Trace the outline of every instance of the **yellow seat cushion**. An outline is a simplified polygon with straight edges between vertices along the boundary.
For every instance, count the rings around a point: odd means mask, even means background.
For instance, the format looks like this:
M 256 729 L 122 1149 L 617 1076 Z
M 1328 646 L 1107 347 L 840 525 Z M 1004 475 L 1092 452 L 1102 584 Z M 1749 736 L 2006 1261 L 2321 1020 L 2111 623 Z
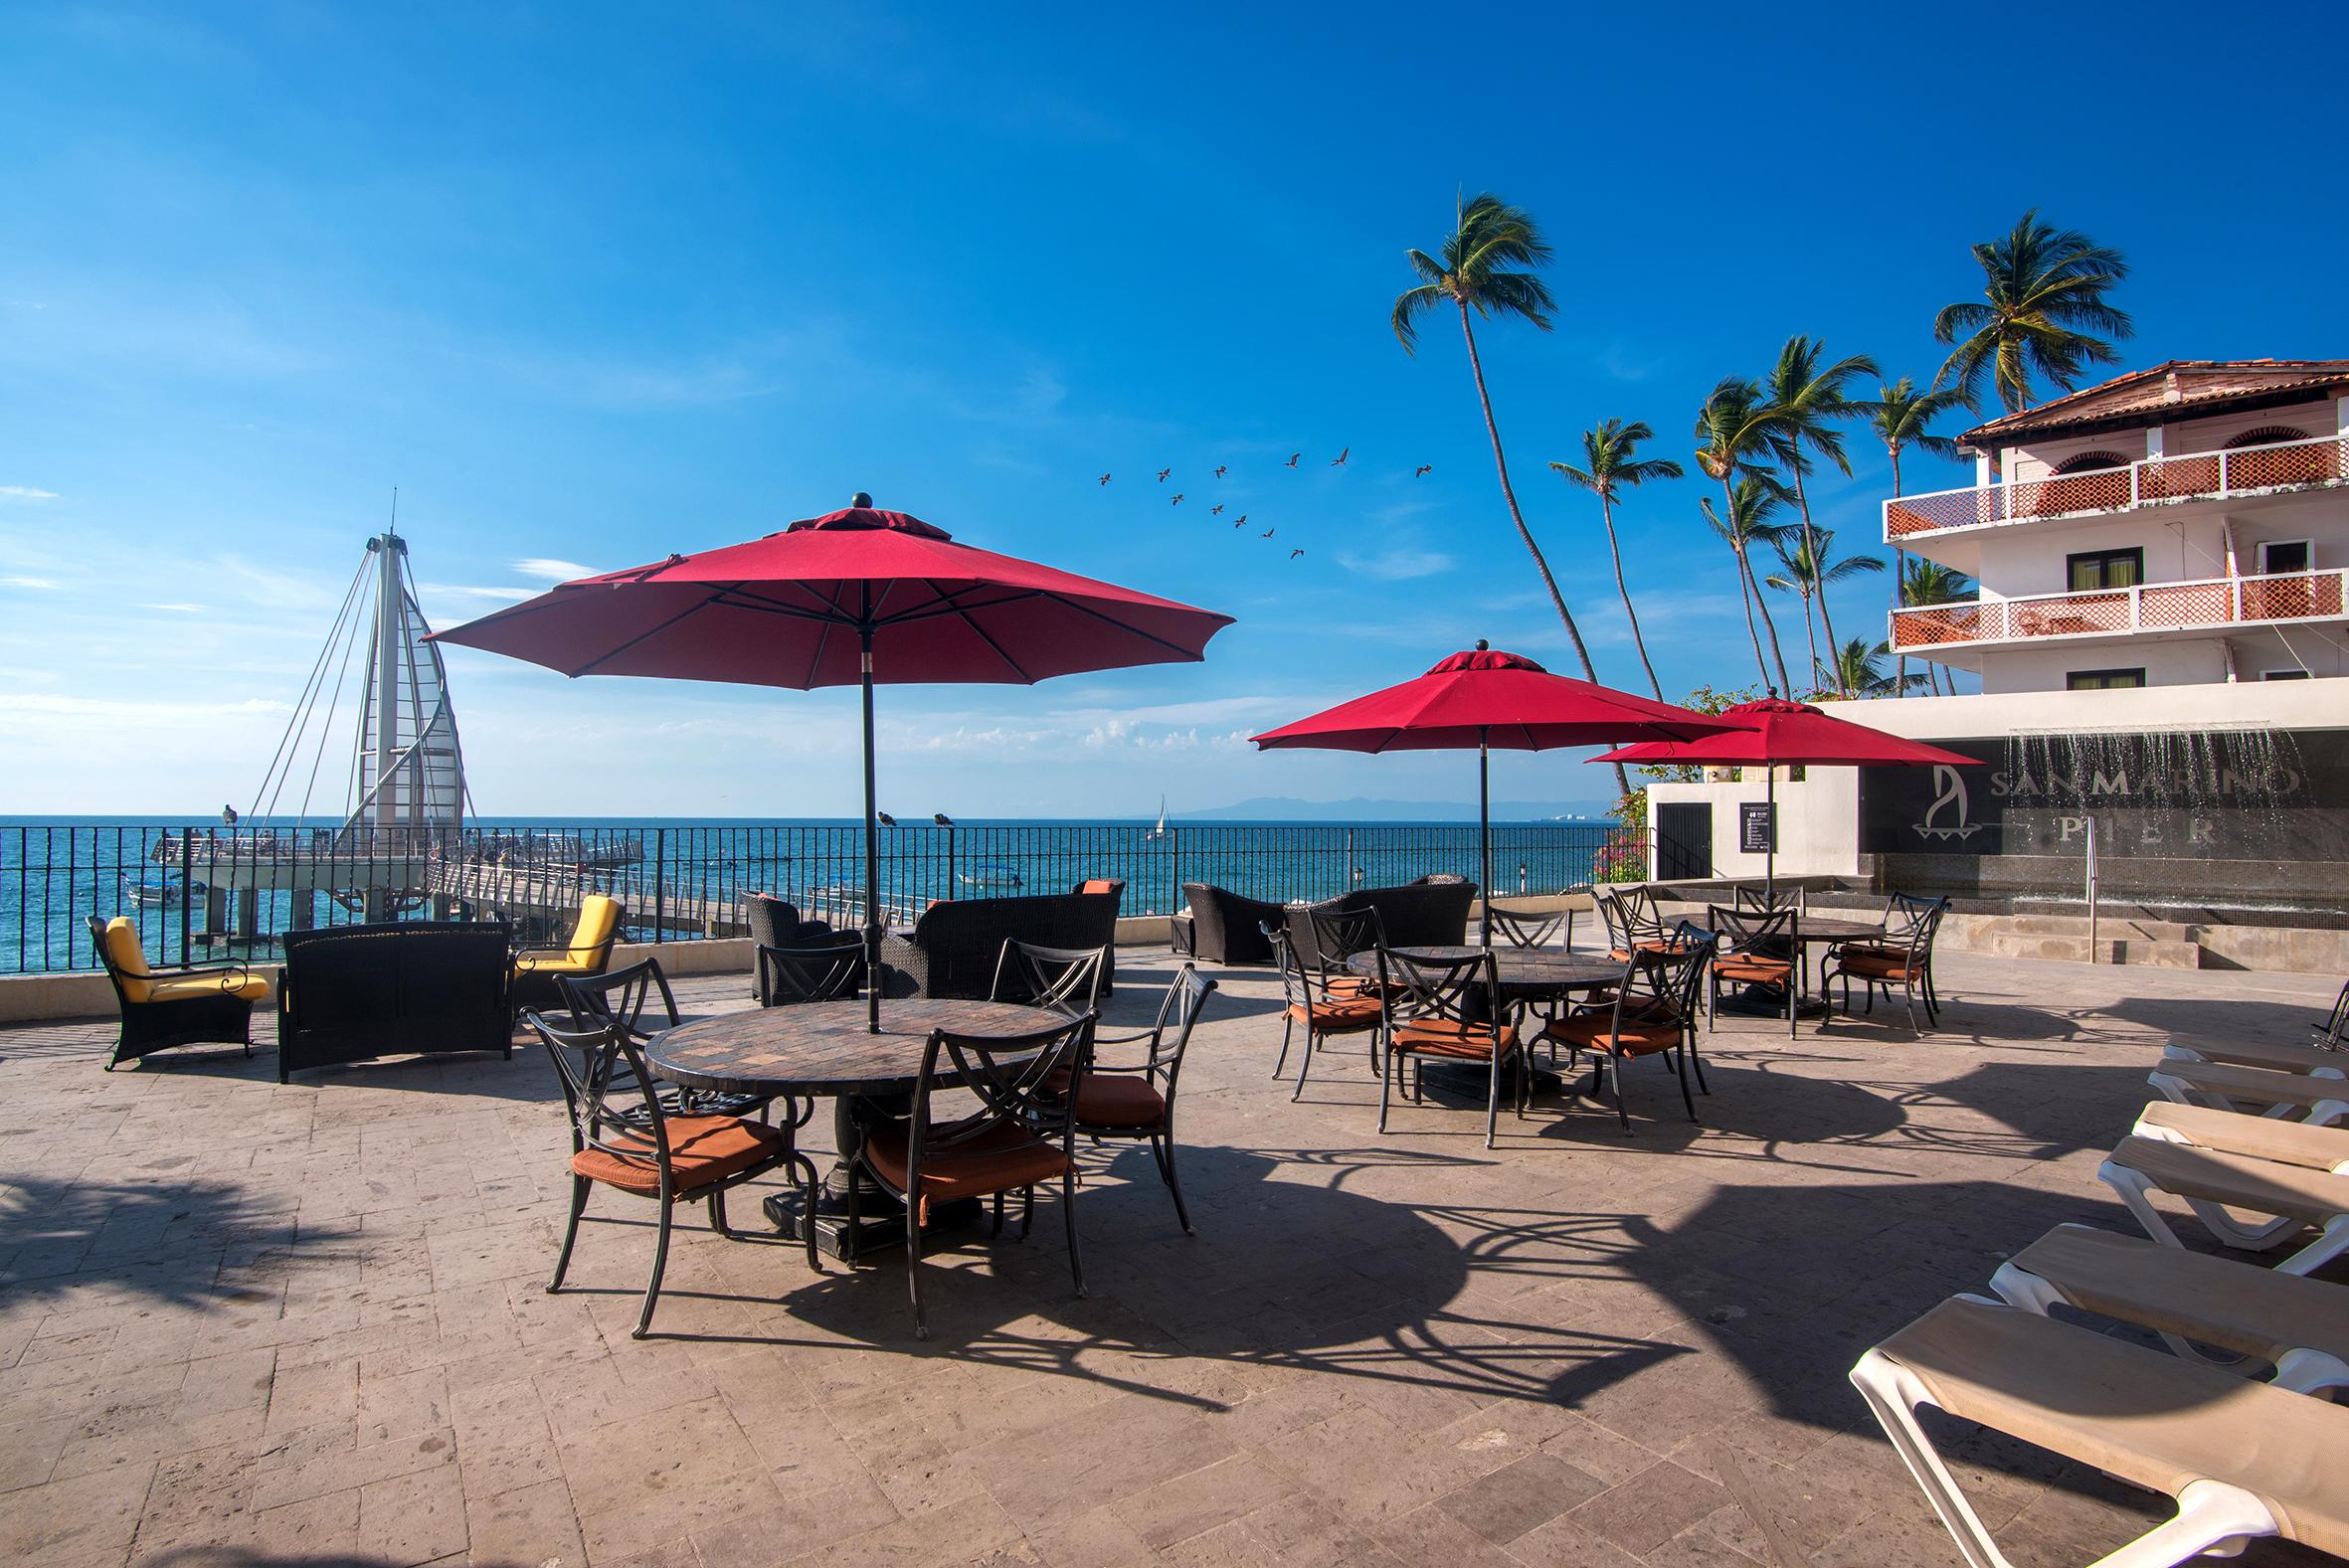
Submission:
M 582 966 L 581 972 L 595 972 L 602 967 L 620 922 L 622 907 L 618 901 L 606 895 L 592 894 L 583 901 L 582 913 L 571 939 L 569 956 L 572 962 Z
M 256 1003 L 269 996 L 269 981 L 264 977 L 232 973 L 156 979 L 148 984 L 145 1002 L 164 1002 L 228 996 Z
M 136 928 L 128 917 L 116 916 L 108 921 L 103 932 L 104 958 L 120 978 L 125 999 L 134 1002 L 149 1001 L 151 986 L 146 978 L 152 972 L 145 958 Z

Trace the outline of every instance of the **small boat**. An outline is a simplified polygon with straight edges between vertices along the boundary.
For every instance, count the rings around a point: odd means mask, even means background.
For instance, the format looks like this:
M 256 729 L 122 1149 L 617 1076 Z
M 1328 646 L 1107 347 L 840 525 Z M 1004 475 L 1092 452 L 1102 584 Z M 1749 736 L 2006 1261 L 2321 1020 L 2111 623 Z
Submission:
M 1003 862 L 982 862 L 958 874 L 958 881 L 965 885 L 977 888 L 1018 888 L 1024 886 L 1024 879 L 1016 867 Z
M 180 905 L 192 898 L 200 899 L 209 896 L 210 886 L 201 880 L 189 879 L 176 872 L 165 872 L 158 881 L 133 881 L 126 876 L 122 879 L 124 894 L 134 906 L 146 908 L 169 907 Z
M 1156 824 L 1145 836 L 1146 840 L 1162 840 L 1170 837 L 1166 797 L 1162 794 L 1162 801 Z

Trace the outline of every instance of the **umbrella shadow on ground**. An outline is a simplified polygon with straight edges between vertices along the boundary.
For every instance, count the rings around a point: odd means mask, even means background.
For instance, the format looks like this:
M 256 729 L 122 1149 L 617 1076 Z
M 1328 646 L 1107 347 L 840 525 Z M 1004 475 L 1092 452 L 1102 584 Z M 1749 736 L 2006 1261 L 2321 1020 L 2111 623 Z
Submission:
M 250 1304 L 274 1313 L 286 1272 L 354 1266 L 365 1259 L 357 1222 L 295 1224 L 296 1204 L 258 1209 L 250 1192 L 234 1183 L 203 1178 L 176 1182 L 170 1172 L 190 1162 L 189 1155 L 166 1155 L 141 1168 L 154 1174 L 152 1181 L 61 1179 L 16 1174 L 0 1192 L 0 1306 L 29 1302 L 59 1302 L 76 1292 L 117 1290 L 167 1307 L 231 1310 Z

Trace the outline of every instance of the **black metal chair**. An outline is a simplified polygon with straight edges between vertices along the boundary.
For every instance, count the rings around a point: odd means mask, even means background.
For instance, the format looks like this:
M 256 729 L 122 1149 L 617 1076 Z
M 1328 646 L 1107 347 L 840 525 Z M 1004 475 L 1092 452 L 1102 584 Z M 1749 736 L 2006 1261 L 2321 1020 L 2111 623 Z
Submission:
M 1571 911 L 1541 913 L 1506 910 L 1497 906 L 1488 906 L 1487 912 L 1494 938 L 1502 945 L 1512 948 L 1526 950 L 1547 947 L 1566 924 Z
M 1095 1057 L 1076 1097 L 1074 1110 L 1077 1133 L 1095 1139 L 1147 1140 L 1185 1234 L 1196 1234 L 1187 1214 L 1175 1168 L 1174 1110 L 1180 1070 L 1192 1030 L 1217 981 L 1201 976 L 1193 963 L 1184 962 L 1167 989 L 1150 1030 L 1128 1036 L 1095 1036 Z M 1147 1058 L 1134 1064 L 1105 1064 L 1099 1060 L 1099 1048 L 1148 1042 Z
M 1635 950 L 1659 951 L 1671 945 L 1671 933 L 1651 890 L 1643 885 L 1628 885 L 1612 892 L 1597 895 L 1596 901 L 1609 937 L 1609 954 L 1617 961 L 1625 961 Z
M 1611 1001 L 1552 1023 L 1543 1033 L 1568 1047 L 1570 1065 L 1586 1050 L 1605 1063 L 1603 1075 L 1613 1091 L 1619 1121 L 1626 1132 L 1631 1129 L 1621 1068 L 1625 1062 L 1649 1055 L 1663 1055 L 1675 1073 L 1690 1122 L 1698 1120 L 1689 1085 L 1689 1068 L 1694 1067 L 1699 1092 L 1709 1094 L 1696 1041 L 1696 1026 L 1703 985 L 1717 944 L 1717 936 L 1682 921 L 1664 948 L 1637 948 L 1624 959 L 1625 969 Z
M 1733 889 L 1732 908 L 1741 912 L 1764 914 L 1780 909 L 1791 909 L 1801 913 L 1807 906 L 1805 889 L 1799 885 L 1770 888 L 1753 888 L 1741 885 Z
M 756 995 L 760 1006 L 767 1007 L 855 998 L 861 994 L 865 978 L 865 955 L 862 937 L 846 935 L 805 945 L 759 945 L 756 955 Z
M 1779 994 L 1791 1039 L 1795 1034 L 1802 967 L 1797 909 L 1785 905 L 1766 912 L 1734 909 L 1709 905 L 1709 918 L 1722 942 L 1710 967 L 1706 993 L 1708 1018 L 1717 1014 L 1720 982 L 1725 981 Z
M 127 916 L 103 922 L 91 916 L 86 921 L 117 1000 L 120 1021 L 117 1039 L 104 1070 L 164 1048 L 195 1043 L 235 1044 L 251 1058 L 250 1022 L 254 1005 L 269 996 L 269 982 L 240 964 L 154 969 L 146 961 L 140 936 Z
M 1265 925 L 1261 928 L 1275 956 L 1285 1000 L 1283 1037 L 1273 1076 L 1279 1078 L 1295 1033 L 1301 1024 L 1306 1032 L 1299 1075 L 1292 1093 L 1293 1103 L 1301 1097 L 1314 1053 L 1324 1039 L 1359 1033 L 1369 1033 L 1373 1064 L 1378 1061 L 1378 1038 L 1383 1029 L 1383 1004 L 1378 993 L 1355 990 L 1333 996 L 1323 988 L 1323 974 L 1306 964 L 1287 926 Z
M 1096 1011 L 1109 950 L 1105 949 L 1061 949 L 1006 939 L 1001 949 L 990 994 L 991 1000 L 1016 1002 L 1046 1008 L 1070 1017 Z
M 1821 967 L 1820 990 L 1823 997 L 1831 980 L 1842 981 L 1843 1010 L 1848 1016 L 1852 982 L 1856 977 L 1863 985 L 1864 1011 L 1872 1014 L 1875 995 L 1881 990 L 1889 1000 L 1894 985 L 1899 985 L 1911 1030 L 1920 1033 L 1915 1004 L 1922 999 L 1927 1022 L 1937 1024 L 1939 1007 L 1933 976 L 1932 954 L 1937 928 L 1949 902 L 1945 899 L 1913 900 L 1896 894 L 1907 907 L 1897 912 L 1906 928 L 1894 935 L 1888 922 L 1889 941 L 1883 944 L 1838 946 L 1831 949 Z
M 583 1032 L 607 1025 L 620 1026 L 640 1049 L 649 1043 L 652 1032 L 643 1024 L 643 1014 L 657 995 L 663 1027 L 675 1027 L 682 1021 L 672 991 L 656 959 L 648 958 L 594 976 L 563 976 L 556 982 L 568 1010 L 571 1030 Z M 769 1121 L 775 1096 L 721 1093 L 656 1083 L 654 1092 L 669 1115 L 755 1115 Z M 813 1114 L 813 1104 L 787 1103 L 787 1118 L 793 1128 L 805 1126 Z
M 1382 947 L 1377 950 L 1378 979 L 1383 1010 L 1382 1026 L 1387 1038 L 1386 1069 L 1382 1072 L 1378 1132 L 1385 1132 L 1391 1092 L 1408 1062 L 1413 1070 L 1410 1088 L 1413 1104 L 1424 1104 L 1423 1058 L 1488 1065 L 1488 1109 L 1485 1147 L 1494 1147 L 1504 1068 L 1512 1069 L 1514 1110 L 1522 1118 L 1528 1089 L 1527 1059 L 1515 1021 L 1504 1005 L 1495 959 L 1489 951 L 1448 958 L 1425 958 Z
M 2325 1021 L 2310 1024 L 2312 1043 L 2323 1049 L 2342 1050 L 2344 1045 L 2344 1031 L 2349 1028 L 2349 983 L 2345 983 Z
M 925 1044 L 910 1117 L 866 1132 L 854 1156 L 877 1183 L 905 1203 L 907 1279 L 918 1338 L 929 1337 L 921 1286 L 921 1243 L 933 1202 L 998 1197 L 1008 1191 L 1023 1191 L 1032 1214 L 1033 1188 L 1056 1179 L 1060 1183 L 1066 1242 L 1076 1295 L 1085 1296 L 1075 1210 L 1074 1106 L 1084 1097 L 1097 1015 L 1089 1012 L 1049 1029 L 1022 1036 L 967 1036 L 940 1029 Z M 966 1089 L 981 1102 L 977 1113 L 951 1122 L 933 1122 L 934 1094 L 944 1085 Z M 855 1186 L 851 1182 L 849 1227 L 855 1229 Z
M 1379 986 L 1375 978 L 1352 966 L 1351 960 L 1363 954 L 1373 953 L 1388 941 L 1381 911 L 1371 904 L 1348 909 L 1333 903 L 1306 907 L 1304 936 L 1311 949 L 1300 947 L 1300 956 L 1314 970 L 1320 995 L 1331 1000 L 1358 997 L 1377 998 Z M 1372 1033 L 1370 1041 L 1370 1070 L 1375 1074 L 1381 1070 L 1378 1034 Z M 1288 926 L 1294 941 L 1296 923 L 1293 919 Z
M 548 1293 L 562 1289 L 589 1194 L 597 1184 L 657 1202 L 658 1212 L 656 1251 L 638 1322 L 631 1336 L 643 1339 L 649 1330 L 668 1255 L 673 1207 L 682 1202 L 705 1202 L 712 1231 L 733 1240 L 724 1211 L 724 1192 L 782 1167 L 799 1177 L 803 1201 L 813 1214 L 819 1178 L 813 1163 L 795 1147 L 790 1130 L 725 1115 L 683 1114 L 665 1107 L 634 1037 L 615 1019 L 585 1029 L 557 1027 L 534 1009 L 523 1016 L 557 1067 L 571 1122 L 573 1190 L 567 1225 Z M 809 1267 L 821 1273 L 813 1225 L 806 1228 Z

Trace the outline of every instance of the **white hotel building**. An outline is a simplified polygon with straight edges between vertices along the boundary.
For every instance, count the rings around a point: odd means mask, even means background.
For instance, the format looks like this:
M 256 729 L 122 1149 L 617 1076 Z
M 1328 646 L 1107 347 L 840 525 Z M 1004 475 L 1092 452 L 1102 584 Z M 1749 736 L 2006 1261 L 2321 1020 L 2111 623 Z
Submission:
M 2233 925 L 2292 927 L 2310 950 L 2349 956 L 2349 360 L 2170 361 L 1979 426 L 1959 437 L 1977 465 L 1972 485 L 1884 501 L 1885 543 L 1963 572 L 1979 589 L 1963 602 L 1892 610 L 1888 638 L 1899 653 L 1979 676 L 1979 694 L 1880 700 L 1841 708 L 1842 716 L 1980 758 L 1964 770 L 1814 769 L 1799 783 L 1780 773 L 1779 870 L 1858 886 L 1951 893 L 1962 909 L 2011 915 L 2081 909 L 2086 838 L 2098 837 L 2101 893 L 2173 937 Z M 1758 770 L 1650 789 L 1658 875 L 1759 875 L 1762 860 L 1736 845 L 1737 802 L 1760 796 Z M 2244 933 L 2220 933 L 2204 945 L 2220 960 Z

